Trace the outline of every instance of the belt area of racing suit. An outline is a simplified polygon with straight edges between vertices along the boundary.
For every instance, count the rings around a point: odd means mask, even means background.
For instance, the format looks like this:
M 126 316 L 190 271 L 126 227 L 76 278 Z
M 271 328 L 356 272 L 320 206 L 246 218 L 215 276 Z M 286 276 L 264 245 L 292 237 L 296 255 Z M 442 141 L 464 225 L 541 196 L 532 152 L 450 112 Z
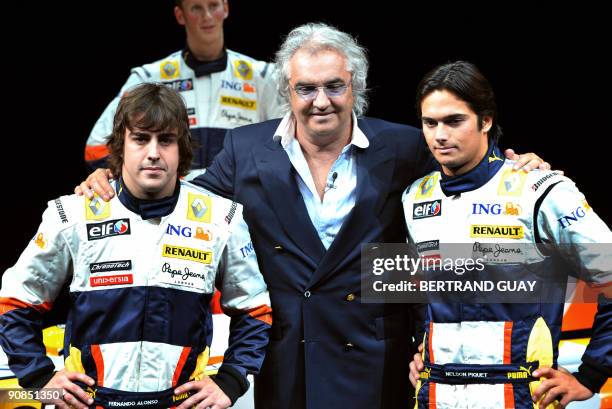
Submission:
M 179 395 L 174 394 L 175 388 L 171 388 L 157 392 L 131 392 L 96 386 L 89 386 L 77 381 L 73 382 L 79 386 L 95 400 L 90 407 L 92 409 L 99 407 L 111 409 L 116 408 L 160 409 L 164 409 L 178 406 L 194 393 L 190 391 Z
M 420 372 L 420 380 L 426 382 L 432 382 L 444 384 L 484 384 L 529 383 L 538 379 L 531 376 L 531 372 L 539 367 L 539 361 L 512 364 L 488 364 L 484 365 L 474 364 L 462 364 L 452 363 L 443 365 L 426 363 L 424 370 Z

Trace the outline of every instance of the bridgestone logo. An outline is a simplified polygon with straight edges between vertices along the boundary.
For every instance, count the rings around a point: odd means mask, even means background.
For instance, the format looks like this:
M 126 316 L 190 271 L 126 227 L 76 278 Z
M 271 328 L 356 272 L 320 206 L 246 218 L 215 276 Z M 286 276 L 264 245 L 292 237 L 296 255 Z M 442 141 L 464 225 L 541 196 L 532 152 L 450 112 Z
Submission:
M 471 225 L 470 237 L 492 238 L 496 238 L 500 237 L 503 238 L 520 239 L 524 237 L 523 226 L 508 226 L 486 225 Z
M 553 172 L 551 173 L 546 175 L 539 180 L 534 184 L 531 186 L 531 190 L 535 192 L 536 191 L 538 190 L 541 185 L 549 179 L 560 174 L 557 172 Z
M 225 221 L 229 224 L 231 224 L 231 220 L 232 220 L 234 216 L 236 211 L 237 205 L 235 202 L 232 202 L 230 209 L 228 213 L 225 218 Z
M 162 257 L 183 259 L 205 264 L 211 264 L 212 258 L 212 251 L 204 251 L 196 249 L 184 247 L 175 246 L 164 244 L 162 251 Z
M 68 221 L 67 217 L 63 208 L 63 205 L 60 199 L 56 199 L 55 202 L 56 208 L 58 212 L 58 214 L 62 223 L 68 223 Z
M 115 271 L 132 270 L 132 265 L 131 260 L 121 260 L 117 261 L 111 261 L 99 263 L 90 263 L 90 273 L 94 274 L 95 273 L 99 273 L 111 271 Z

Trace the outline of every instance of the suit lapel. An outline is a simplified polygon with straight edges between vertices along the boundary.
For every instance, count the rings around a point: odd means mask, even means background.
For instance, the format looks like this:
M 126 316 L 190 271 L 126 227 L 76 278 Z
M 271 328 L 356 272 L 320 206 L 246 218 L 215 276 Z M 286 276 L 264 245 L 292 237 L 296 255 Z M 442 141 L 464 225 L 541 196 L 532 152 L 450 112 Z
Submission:
M 373 133 L 367 125 L 361 121 L 359 125 L 370 141 L 370 146 L 365 149 L 356 148 L 357 180 L 356 204 L 345 220 L 340 230 L 311 280 L 309 284 L 313 285 L 334 270 L 341 262 L 348 261 L 348 255 L 358 247 L 359 251 L 367 232 L 373 228 L 373 222 L 386 199 L 393 175 L 395 157 L 391 149 L 379 138 L 374 138 Z
M 271 140 L 269 142 L 255 149 L 253 153 L 262 188 L 265 192 L 268 201 L 288 236 L 293 240 L 296 245 L 318 265 L 325 254 L 325 249 L 312 223 L 295 179 L 296 171 L 292 166 L 286 152 L 278 142 Z

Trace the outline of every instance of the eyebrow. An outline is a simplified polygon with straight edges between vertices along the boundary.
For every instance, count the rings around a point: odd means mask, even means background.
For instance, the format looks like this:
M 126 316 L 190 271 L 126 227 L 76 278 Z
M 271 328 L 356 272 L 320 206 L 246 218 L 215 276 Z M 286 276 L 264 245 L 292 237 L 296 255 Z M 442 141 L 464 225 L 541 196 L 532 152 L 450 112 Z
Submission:
M 328 85 L 336 83 L 340 83 L 340 82 L 344 84 L 345 82 L 342 78 L 338 77 L 334 78 L 324 82 L 323 85 Z M 297 82 L 296 82 L 295 86 L 315 86 L 317 85 L 311 82 L 299 81 Z
M 153 133 L 156 133 L 153 131 L 141 130 L 139 131 L 130 131 L 130 135 L 132 135 L 140 137 L 151 137 Z M 158 137 L 174 138 L 178 138 L 177 134 L 173 132 L 160 132 L 159 134 L 158 132 Z
M 444 117 L 439 120 L 431 117 L 423 116 L 420 118 L 423 120 L 430 120 L 438 122 L 438 121 L 447 122 L 456 119 L 464 119 L 468 117 L 468 115 L 466 114 L 452 114 Z
M 145 136 L 151 136 L 151 133 L 148 131 L 130 131 L 130 135 L 142 137 Z
M 162 132 L 158 134 L 158 137 L 165 137 L 178 138 L 178 137 L 177 133 L 171 132 Z

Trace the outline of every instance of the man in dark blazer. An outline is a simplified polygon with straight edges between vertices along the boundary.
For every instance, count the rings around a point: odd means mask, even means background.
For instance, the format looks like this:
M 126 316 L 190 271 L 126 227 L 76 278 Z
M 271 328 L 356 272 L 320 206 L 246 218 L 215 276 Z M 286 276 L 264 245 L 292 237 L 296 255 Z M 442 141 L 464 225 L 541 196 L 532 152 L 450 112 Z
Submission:
M 366 82 L 368 62 L 364 51 L 351 36 L 325 24 L 306 24 L 291 31 L 277 54 L 277 64 L 281 72 L 280 91 L 286 102 L 284 118 L 238 128 L 228 131 L 221 151 L 205 174 L 193 182 L 242 203 L 256 253 L 269 290 L 274 311 L 271 339 L 263 367 L 255 382 L 255 404 L 257 409 L 316 409 L 331 408 L 370 409 L 374 408 L 405 409 L 413 404 L 413 390 L 408 377 L 415 342 L 420 341 L 415 334 L 416 312 L 411 304 L 370 304 L 361 302 L 361 282 L 360 253 L 362 244 L 377 242 L 405 242 L 406 234 L 400 197 L 406 186 L 433 169 L 433 161 L 420 131 L 415 128 L 361 116 L 366 107 Z M 87 195 L 91 185 L 103 196 L 106 176 L 99 171 L 81 185 Z M 531 163 L 526 155 L 521 162 L 537 166 L 539 159 Z

